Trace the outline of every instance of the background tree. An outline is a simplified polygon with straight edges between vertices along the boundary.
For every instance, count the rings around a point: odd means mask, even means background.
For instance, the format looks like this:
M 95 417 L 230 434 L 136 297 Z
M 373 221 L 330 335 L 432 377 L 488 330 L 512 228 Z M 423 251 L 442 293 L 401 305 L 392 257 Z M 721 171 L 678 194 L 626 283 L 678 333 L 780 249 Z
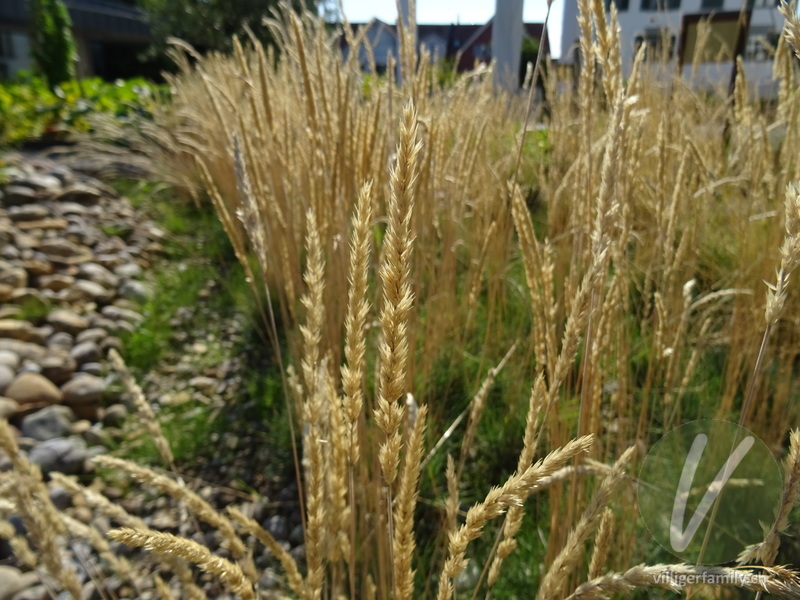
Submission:
M 61 0 L 33 0 L 31 6 L 33 19 L 32 20 L 33 57 L 36 69 L 45 79 L 52 90 L 59 84 L 74 79 L 76 75 L 75 65 L 77 58 L 76 46 L 72 33 L 72 24 L 67 8 Z
M 231 37 L 242 32 L 245 25 L 249 26 L 258 37 L 264 41 L 270 41 L 268 33 L 261 23 L 263 16 L 270 16 L 270 11 L 279 4 L 278 0 L 237 0 L 233 3 L 229 0 L 138 0 L 138 4 L 146 14 L 154 39 L 154 50 L 159 53 L 165 49 L 167 37 L 175 37 L 185 40 L 200 51 L 225 50 L 230 47 Z M 316 0 L 291 0 L 292 8 L 316 10 L 320 2 Z

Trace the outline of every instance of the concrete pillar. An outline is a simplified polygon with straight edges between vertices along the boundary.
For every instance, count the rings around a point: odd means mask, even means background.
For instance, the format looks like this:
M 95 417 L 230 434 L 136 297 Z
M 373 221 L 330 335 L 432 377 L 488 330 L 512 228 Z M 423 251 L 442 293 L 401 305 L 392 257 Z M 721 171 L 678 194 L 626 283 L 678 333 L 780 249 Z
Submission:
M 516 90 L 519 85 L 519 70 L 522 47 L 523 25 L 523 0 L 496 0 L 496 10 L 492 25 L 492 57 L 496 61 L 495 82 L 496 86 L 510 90 Z

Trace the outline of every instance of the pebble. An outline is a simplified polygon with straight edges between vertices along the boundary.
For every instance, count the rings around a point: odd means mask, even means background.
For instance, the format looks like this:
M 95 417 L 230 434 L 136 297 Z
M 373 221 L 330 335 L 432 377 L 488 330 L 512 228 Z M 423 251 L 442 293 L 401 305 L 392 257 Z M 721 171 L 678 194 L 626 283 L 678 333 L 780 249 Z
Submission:
M 70 405 L 79 405 L 99 403 L 102 398 L 105 391 L 106 385 L 103 379 L 89 374 L 80 373 L 68 382 L 62 386 L 61 390 L 63 394 L 64 403 Z
M 119 292 L 122 297 L 143 303 L 150 299 L 153 296 L 153 292 L 152 288 L 143 282 L 135 280 L 127 280 L 120 287 Z
M 4 393 L 13 380 L 15 376 L 15 371 L 10 367 L 4 364 L 0 364 L 0 394 Z
M 78 437 L 72 436 L 46 440 L 36 445 L 30 452 L 30 460 L 41 468 L 44 473 L 56 471 L 69 475 L 76 475 L 84 471 L 84 464 L 89 455 L 85 441 Z
M 72 311 L 64 309 L 58 309 L 53 311 L 48 315 L 47 320 L 57 331 L 62 331 L 74 335 L 78 334 L 89 327 L 89 320 L 85 317 L 78 314 Z
M 73 411 L 68 406 L 57 405 L 47 407 L 34 413 L 30 414 L 23 418 L 21 426 L 21 431 L 24 436 L 41 441 L 45 441 L 51 439 L 65 436 L 70 433 L 70 427 L 75 418 Z
M 30 342 L 39 345 L 43 345 L 45 338 L 42 334 L 34 325 L 27 321 L 12 319 L 0 319 L 0 337 L 5 338 L 10 338 L 26 342 Z
M 101 357 L 101 351 L 97 344 L 93 341 L 84 341 L 74 346 L 70 352 L 70 356 L 77 362 L 78 366 L 88 362 L 97 362 Z
M 0 350 L 0 364 L 8 367 L 14 370 L 19 366 L 20 360 L 19 356 L 13 352 L 8 350 Z
M 77 361 L 71 356 L 65 353 L 50 353 L 38 362 L 41 369 L 41 374 L 57 385 L 63 384 L 71 378 L 77 367 Z
M 30 408 L 37 408 L 59 403 L 61 402 L 63 396 L 61 391 L 51 382 L 42 375 L 35 373 L 22 373 L 15 378 L 4 392 L 5 396 L 18 402 L 23 410 Z
M 5 565 L 0 565 L 0 600 L 10 600 L 22 589 L 23 581 L 23 573 L 18 569 L 14 567 Z
M 0 418 L 10 418 L 21 451 L 46 474 L 57 471 L 70 475 L 93 475 L 89 459 L 122 438 L 131 400 L 104 358 L 109 349 L 123 350 L 120 336 L 136 331 L 144 319 L 142 305 L 153 298 L 154 289 L 141 279 L 166 235 L 97 181 L 46 159 L 25 163 L 22 158 L 0 167 L 10 185 L 0 184 Z M 174 333 L 184 335 L 182 373 L 167 371 L 179 361 L 171 357 L 155 372 L 155 386 L 144 385 L 148 401 L 158 410 L 158 397 L 193 404 L 200 391 L 208 405 L 191 407 L 190 415 L 222 406 L 222 398 L 231 398 L 241 388 L 235 382 L 241 359 L 211 365 L 214 356 L 232 346 L 222 345 L 210 331 L 194 331 L 193 324 L 198 317 L 208 320 L 202 303 L 185 309 Z M 0 541 L 0 600 L 50 598 L 35 572 L 21 573 Z M 113 500 L 171 530 L 180 526 L 184 519 L 171 500 L 123 490 Z M 55 505 L 82 522 L 97 524 L 97 513 L 59 486 L 50 486 L 48 494 Z M 127 583 L 121 586 L 107 577 L 104 582 L 108 597 L 156 599 L 151 586 L 134 592 Z M 280 515 L 269 519 L 269 528 L 281 538 L 296 536 L 295 545 L 302 543 L 302 534 L 293 530 L 296 519 Z M 250 463 L 238 455 L 233 464 L 216 464 L 216 475 L 231 478 Z M 230 598 L 209 578 L 201 583 L 209 598 Z M 250 438 L 231 435 L 215 439 L 226 448 L 246 445 Z M 84 599 L 99 597 L 80 567 Z M 214 504 L 237 502 L 235 495 L 212 493 Z M 202 538 L 219 551 L 220 535 L 211 532 Z M 11 593 L 10 578 L 21 574 L 25 584 Z M 275 587 L 274 574 L 263 579 L 264 589 Z M 12 468 L 7 458 L 0 453 L 0 470 Z M 270 509 L 260 512 L 259 523 L 270 516 Z M 298 558 L 303 558 L 303 547 L 292 550 Z M 241 332 L 235 331 L 228 336 L 235 341 Z M 281 540 L 287 550 L 293 549 L 288 540 Z M 107 518 L 101 532 L 112 526 Z M 214 293 L 209 285 L 203 293 Z
M 0 396 L 0 418 L 9 419 L 15 414 L 19 411 L 20 406 L 17 402 L 11 399 L 6 397 Z

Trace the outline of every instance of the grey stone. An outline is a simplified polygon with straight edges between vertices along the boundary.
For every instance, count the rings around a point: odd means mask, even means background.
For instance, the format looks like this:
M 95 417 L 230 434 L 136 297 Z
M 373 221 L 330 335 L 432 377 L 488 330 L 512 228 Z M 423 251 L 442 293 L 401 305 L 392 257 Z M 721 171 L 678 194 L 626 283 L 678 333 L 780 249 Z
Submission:
M 114 294 L 99 284 L 88 280 L 78 279 L 72 286 L 66 296 L 67 301 L 72 302 L 108 302 Z
M 18 355 L 11 351 L 7 350 L 0 350 L 0 365 L 4 365 L 9 367 L 14 370 L 18 367 L 20 363 L 20 359 Z
M 90 324 L 87 318 L 69 310 L 64 309 L 60 309 L 51 312 L 47 318 L 48 323 L 52 325 L 57 331 L 63 331 L 75 335 L 88 328 Z
M 15 370 L 6 365 L 0 365 L 0 394 L 3 394 L 12 382 L 16 375 Z
M 140 313 L 133 310 L 123 308 L 113 305 L 109 305 L 102 308 L 101 313 L 108 318 L 116 321 L 123 320 L 134 325 L 140 325 L 144 318 Z
M 53 238 L 40 243 L 38 249 L 52 259 L 54 258 L 63 259 L 71 259 L 77 257 L 89 256 L 91 259 L 91 252 L 87 249 L 80 246 L 68 240 L 59 238 Z M 66 262 L 66 264 L 76 264 L 70 261 L 59 260 L 59 262 Z
M 47 289 L 58 292 L 68 288 L 74 284 L 75 278 L 71 276 L 62 274 L 55 274 L 51 275 L 44 275 L 38 278 L 38 284 L 40 288 Z
M 99 345 L 101 352 L 105 354 L 109 350 L 113 348 L 121 353 L 123 350 L 123 344 L 121 339 L 115 336 L 109 336 L 101 341 Z
M 136 330 L 136 326 L 128 321 L 123 320 L 119 320 L 115 322 L 115 326 L 112 331 L 115 335 L 129 334 L 133 334 Z
M 266 527 L 267 531 L 278 541 L 283 541 L 287 540 L 290 532 L 288 521 L 283 515 L 272 515 L 267 522 Z
M 77 367 L 77 361 L 72 357 L 65 353 L 51 353 L 40 360 L 41 374 L 57 385 L 59 385 L 69 380 L 74 373 Z
M 6 397 L 0 396 L 0 417 L 8 420 L 19 411 L 19 404 L 15 401 L 11 399 Z
M 50 192 L 54 192 L 61 189 L 61 183 L 58 178 L 50 175 L 36 173 L 32 173 L 14 183 L 39 191 Z
M 0 337 L 16 339 L 21 341 L 34 343 L 39 345 L 43 345 L 45 341 L 45 337 L 34 325 L 27 321 L 15 319 L 0 319 Z
M 28 187 L 17 185 L 11 185 L 4 188 L 4 192 L 3 203 L 7 206 L 16 206 L 38 202 L 38 197 L 35 191 Z
M 454 581 L 455 590 L 463 592 L 473 589 L 477 583 L 481 570 L 476 561 L 470 561 L 467 565 L 456 577 Z
M 54 266 L 50 261 L 45 258 L 32 257 L 23 261 L 23 266 L 30 276 L 36 277 L 49 275 L 54 272 Z
M 62 511 L 68 508 L 72 505 L 72 494 L 66 489 L 61 486 L 53 485 L 48 488 L 48 494 L 51 501 L 58 510 Z
M 103 375 L 104 369 L 102 364 L 98 362 L 89 362 L 84 364 L 80 368 L 80 372 L 87 373 L 99 377 Z
M 219 383 L 216 379 L 204 376 L 197 376 L 190 379 L 189 386 L 192 387 L 201 392 L 209 394 L 215 391 Z
M 115 275 L 105 267 L 96 263 L 85 263 L 79 266 L 78 276 L 102 285 L 107 288 L 116 288 L 119 284 L 119 277 Z
M 106 389 L 106 385 L 103 379 L 89 374 L 78 374 L 71 380 L 62 386 L 61 390 L 63 394 L 64 403 L 71 405 L 80 405 L 97 403 L 101 400 Z
M 108 332 L 113 330 L 116 326 L 116 322 L 103 316 L 99 314 L 93 314 L 91 317 L 91 324 L 93 329 L 96 328 L 102 329 Z
M 23 573 L 14 567 L 5 565 L 0 565 L 0 600 L 10 600 L 22 589 L 23 577 Z
M 77 203 L 73 202 L 61 202 L 56 209 L 58 213 L 65 216 L 70 215 L 86 215 L 88 211 L 87 207 Z
M 26 288 L 28 284 L 28 275 L 26 270 L 20 266 L 14 265 L 6 261 L 0 261 L 0 283 L 8 285 L 15 289 L 22 288 Z
M 80 184 L 75 184 L 66 189 L 56 198 L 60 202 L 75 202 L 80 204 L 89 206 L 97 204 L 103 197 L 102 193 L 96 188 Z
M 60 350 L 68 352 L 73 347 L 74 343 L 73 337 L 69 333 L 61 331 L 53 334 L 47 341 L 47 347 L 54 350 Z
M 59 403 L 63 396 L 61 391 L 51 382 L 41 375 L 34 373 L 22 373 L 15 378 L 8 387 L 5 392 L 5 396 L 18 402 L 24 410 L 30 407 L 46 406 Z
M 50 216 L 50 211 L 44 206 L 40 204 L 27 204 L 23 206 L 18 206 L 10 208 L 8 212 L 10 219 L 15 222 L 34 221 L 42 219 Z
M 119 277 L 125 279 L 131 279 L 139 277 L 142 275 L 142 269 L 138 264 L 134 263 L 123 263 L 114 268 L 114 273 Z
M 65 438 L 55 438 L 40 443 L 33 448 L 29 457 L 32 462 L 40 466 L 44 473 L 56 471 L 69 475 L 80 474 L 84 469 L 84 463 L 89 455 L 84 441 L 78 437 L 69 437 Z
M 125 405 L 121 404 L 113 404 L 105 409 L 103 416 L 103 424 L 109 427 L 120 427 L 128 415 L 128 411 Z
M 19 259 L 21 255 L 20 250 L 15 246 L 9 244 L 5 244 L 0 251 L 0 256 L 6 259 Z
M 142 282 L 133 280 L 129 280 L 121 285 L 119 291 L 120 295 L 124 298 L 133 300 L 139 302 L 145 302 L 153 296 L 153 291 L 150 286 Z
M 108 336 L 108 332 L 104 329 L 100 327 L 93 327 L 83 331 L 76 336 L 76 343 L 93 342 L 97 343 Z
M 64 437 L 70 433 L 70 425 L 74 419 L 74 413 L 69 407 L 60 405 L 54 405 L 42 409 L 23 418 L 21 426 L 21 431 L 24 436 L 41 441 L 44 441 L 55 438 Z
M 101 358 L 101 353 L 97 343 L 91 341 L 87 341 L 75 345 L 70 352 L 70 356 L 80 365 L 89 362 L 98 362 Z

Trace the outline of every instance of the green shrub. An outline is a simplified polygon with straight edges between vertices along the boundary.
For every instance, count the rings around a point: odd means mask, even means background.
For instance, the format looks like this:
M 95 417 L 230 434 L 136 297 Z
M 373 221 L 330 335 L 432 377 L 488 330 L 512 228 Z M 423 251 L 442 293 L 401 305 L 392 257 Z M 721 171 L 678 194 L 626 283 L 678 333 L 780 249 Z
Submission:
M 54 89 L 61 83 L 76 79 L 75 63 L 78 58 L 75 43 L 71 30 L 72 25 L 68 10 L 61 0 L 34 0 L 32 4 L 33 24 L 33 41 L 34 49 L 33 56 L 37 70 L 45 79 L 49 88 Z
M 58 139 L 68 137 L 70 133 L 91 131 L 91 115 L 106 115 L 124 124 L 139 118 L 150 118 L 156 102 L 167 97 L 167 87 L 154 85 L 143 79 L 118 80 L 112 83 L 96 78 L 68 81 L 56 86 L 52 91 L 43 78 L 24 72 L 14 80 L 0 85 L 0 146 L 18 145 L 28 140 L 44 137 Z

